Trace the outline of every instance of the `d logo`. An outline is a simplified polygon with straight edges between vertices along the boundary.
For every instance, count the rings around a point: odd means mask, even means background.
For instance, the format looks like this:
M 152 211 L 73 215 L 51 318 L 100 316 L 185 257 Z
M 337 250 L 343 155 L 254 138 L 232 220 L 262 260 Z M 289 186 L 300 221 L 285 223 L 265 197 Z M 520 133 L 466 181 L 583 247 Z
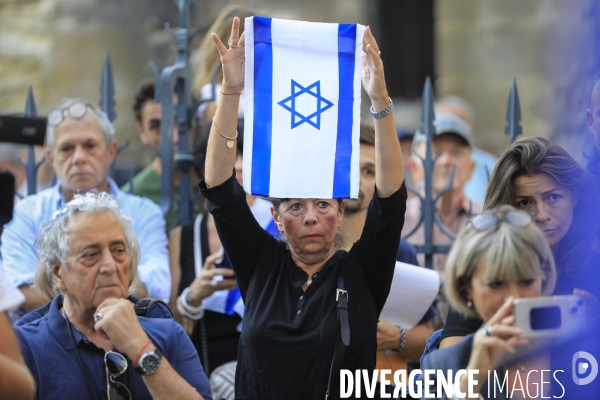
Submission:
M 587 352 L 583 351 L 579 351 L 574 354 L 572 360 L 572 377 L 575 384 L 580 385 L 586 385 L 592 382 L 596 377 L 598 373 L 598 365 L 597 361 L 594 356 Z M 588 376 L 581 378 L 579 376 L 587 375 Z

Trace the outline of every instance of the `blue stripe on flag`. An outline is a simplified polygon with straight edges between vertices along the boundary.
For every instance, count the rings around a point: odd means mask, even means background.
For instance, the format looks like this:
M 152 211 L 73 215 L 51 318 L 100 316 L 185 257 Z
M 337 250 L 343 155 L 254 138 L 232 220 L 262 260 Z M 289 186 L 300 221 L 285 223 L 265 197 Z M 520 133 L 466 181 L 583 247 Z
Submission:
M 339 24 L 338 35 L 339 92 L 338 111 L 338 125 L 334 172 L 333 198 L 350 198 L 350 178 L 352 147 L 353 110 L 354 94 L 354 84 L 356 37 L 356 24 Z
M 253 16 L 254 40 L 254 109 L 251 188 L 252 193 L 258 195 L 269 196 L 271 156 L 272 126 L 272 81 L 273 59 L 271 35 L 271 18 Z

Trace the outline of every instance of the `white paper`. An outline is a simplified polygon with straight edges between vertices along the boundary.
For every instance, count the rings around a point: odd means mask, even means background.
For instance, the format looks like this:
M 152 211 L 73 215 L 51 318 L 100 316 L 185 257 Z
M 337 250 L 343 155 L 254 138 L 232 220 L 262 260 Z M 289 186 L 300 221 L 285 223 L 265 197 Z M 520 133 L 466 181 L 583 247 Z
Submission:
M 438 272 L 429 269 L 400 262 L 396 262 L 396 265 L 391 290 L 380 316 L 391 324 L 401 326 L 407 329 L 413 329 L 423 317 L 433 302 L 439 290 L 440 281 Z

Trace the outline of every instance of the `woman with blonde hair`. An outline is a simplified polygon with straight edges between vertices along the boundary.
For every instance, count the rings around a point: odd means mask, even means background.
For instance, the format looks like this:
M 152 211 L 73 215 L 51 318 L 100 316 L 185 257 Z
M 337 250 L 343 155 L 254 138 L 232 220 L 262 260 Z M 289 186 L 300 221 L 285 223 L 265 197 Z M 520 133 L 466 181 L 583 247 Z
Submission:
M 216 70 L 220 65 L 221 61 L 219 53 L 216 48 L 210 33 L 216 33 L 222 42 L 226 43 L 229 37 L 232 19 L 236 16 L 240 18 L 240 31 L 244 32 L 244 26 L 245 18 L 256 15 L 265 15 L 265 13 L 243 5 L 228 5 L 221 10 L 216 19 L 207 32 L 198 51 L 199 57 L 197 58 L 198 70 L 198 74 L 193 84 L 193 95 L 201 100 L 212 98 L 214 89 L 214 101 L 202 104 L 198 109 L 198 117 L 201 123 L 205 123 L 210 122 L 215 113 L 216 105 L 220 96 L 220 83 L 223 79 L 223 73 L 220 69 L 215 80 L 216 84 L 214 88 L 212 82 L 213 76 Z M 244 113 L 240 110 L 241 117 Z
M 480 392 L 489 374 L 501 367 L 502 357 L 529 343 L 526 339 L 520 337 L 521 329 L 512 325 L 514 321 L 512 314 L 515 299 L 545 296 L 553 292 L 556 278 L 556 269 L 549 244 L 541 230 L 534 224 L 530 214 L 507 205 L 496 209 L 488 210 L 474 218 L 460 233 L 454 242 L 447 261 L 445 291 L 450 305 L 461 314 L 481 318 L 483 326 L 454 346 L 430 353 L 423 358 L 422 369 L 453 370 L 453 374 L 460 369 L 476 370 L 472 379 L 477 380 L 473 393 Z M 520 374 L 529 376 L 529 371 L 549 370 L 549 356 L 543 355 L 525 362 L 504 367 L 501 375 L 508 377 L 508 388 L 513 387 Z M 533 379 L 527 379 L 527 394 L 539 385 L 541 391 L 549 389 Z M 467 393 L 467 378 L 460 380 L 460 391 Z M 499 390 L 499 398 L 505 398 L 505 391 Z

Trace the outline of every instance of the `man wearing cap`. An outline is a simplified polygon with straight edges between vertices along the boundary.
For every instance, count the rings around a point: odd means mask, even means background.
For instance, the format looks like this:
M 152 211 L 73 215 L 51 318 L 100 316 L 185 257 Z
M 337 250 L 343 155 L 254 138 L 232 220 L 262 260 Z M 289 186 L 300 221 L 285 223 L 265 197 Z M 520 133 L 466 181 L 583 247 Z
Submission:
M 48 113 L 47 148 L 47 157 L 59 181 L 55 186 L 25 198 L 16 205 L 13 220 L 5 226 L 1 239 L 2 267 L 14 286 L 20 288 L 26 299 L 21 308 L 27 312 L 46 305 L 48 301 L 35 287 L 31 286 L 38 263 L 34 242 L 41 231 L 42 223 L 54 218 L 55 213 L 71 200 L 76 193 L 85 193 L 93 189 L 110 194 L 118 201 L 124 212 L 133 222 L 133 226 L 140 245 L 141 257 L 135 294 L 139 297 L 154 297 L 168 302 L 170 295 L 170 276 L 165 223 L 160 208 L 149 200 L 122 192 L 108 175 L 110 166 L 115 158 L 117 149 L 114 127 L 105 113 L 85 101 L 73 99 L 64 100 L 61 107 Z M 89 230 L 96 229 L 90 225 Z
M 447 187 L 453 170 L 455 171 L 451 190 L 440 197 L 437 203 L 437 208 L 439 216 L 446 229 L 456 235 L 467 224 L 470 214 L 479 214 L 483 208 L 482 204 L 473 201 L 466 196 L 464 191 L 465 185 L 471 178 L 475 167 L 475 162 L 472 157 L 473 143 L 469 126 L 459 118 L 451 114 L 437 116 L 434 122 L 436 133 L 432 140 L 432 157 L 440 156 L 435 162 L 433 174 L 433 187 L 434 195 Z M 408 200 L 404 227 L 402 233 L 403 237 L 414 229 L 420 219 L 421 209 L 420 199 L 416 197 Z M 408 166 L 414 180 L 425 180 L 422 161 L 414 154 L 409 161 Z M 424 158 L 427 138 L 418 131 L 413 138 L 413 152 Z M 444 234 L 438 226 L 434 223 L 433 239 L 436 244 L 450 244 L 454 241 Z M 434 257 L 434 267 L 440 274 L 440 280 L 444 282 L 444 267 L 447 255 L 437 253 Z M 407 238 L 409 242 L 415 245 L 423 244 L 425 239 L 424 225 L 421 225 L 414 234 Z M 418 255 L 419 264 L 424 265 L 424 256 Z

